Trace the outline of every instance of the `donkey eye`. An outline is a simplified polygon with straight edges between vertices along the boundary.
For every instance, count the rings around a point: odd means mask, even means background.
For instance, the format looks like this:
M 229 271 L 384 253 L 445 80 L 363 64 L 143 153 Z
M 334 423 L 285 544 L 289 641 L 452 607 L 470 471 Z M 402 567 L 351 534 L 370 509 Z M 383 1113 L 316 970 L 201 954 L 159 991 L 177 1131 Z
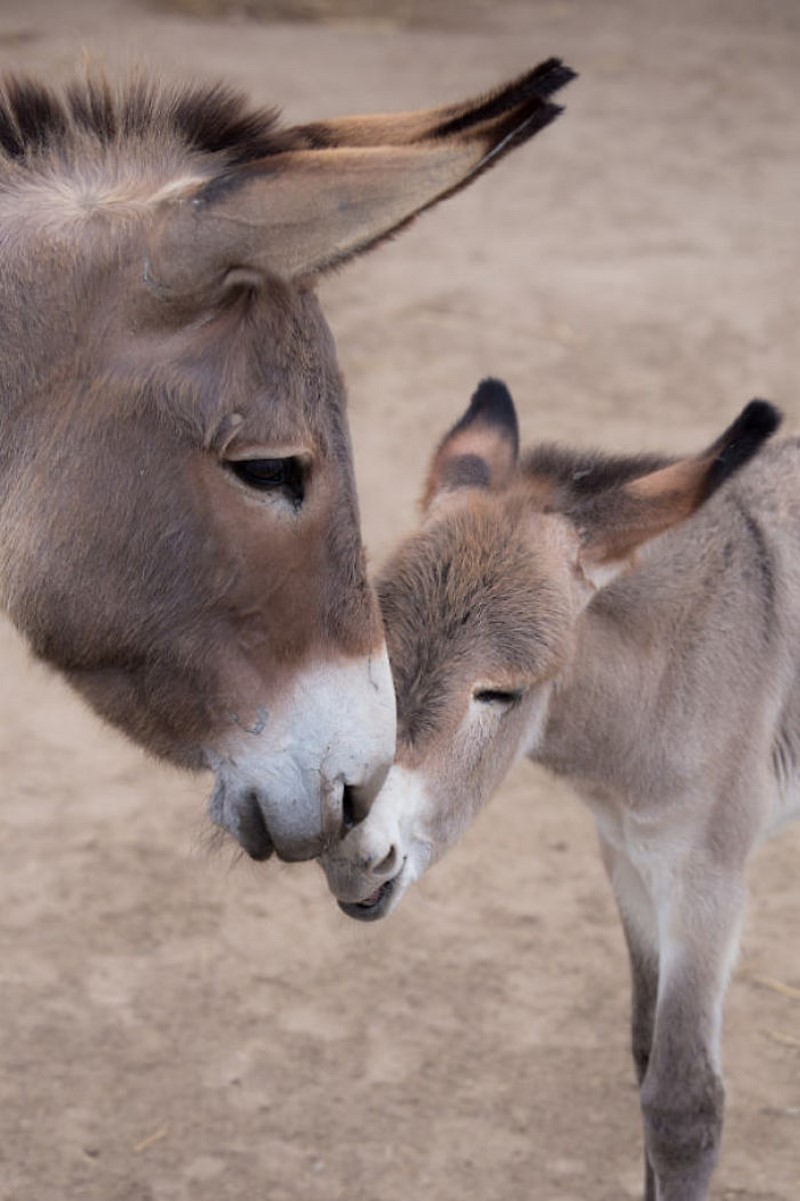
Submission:
M 305 493 L 303 464 L 299 458 L 292 456 L 287 458 L 230 460 L 225 464 L 239 480 L 249 487 L 261 492 L 283 492 L 297 509 L 302 505 Z
M 483 704 L 494 704 L 509 707 L 519 701 L 523 695 L 523 690 L 514 690 L 478 689 L 473 694 L 473 699 Z

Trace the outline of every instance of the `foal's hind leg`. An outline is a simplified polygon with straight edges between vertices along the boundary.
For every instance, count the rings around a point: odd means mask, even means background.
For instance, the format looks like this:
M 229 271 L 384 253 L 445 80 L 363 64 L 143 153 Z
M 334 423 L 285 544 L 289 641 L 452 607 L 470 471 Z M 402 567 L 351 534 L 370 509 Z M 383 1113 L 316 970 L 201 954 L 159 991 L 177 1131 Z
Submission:
M 631 1045 L 637 1080 L 640 1089 L 646 1074 L 650 1059 L 655 1021 L 659 973 L 655 911 L 638 875 L 628 860 L 607 843 L 601 836 L 600 841 L 604 864 L 613 888 L 624 930 L 630 960 L 632 991 L 631 1029 Z M 645 1147 L 644 1154 L 645 1175 L 644 1188 L 644 1201 L 656 1201 L 655 1176 Z

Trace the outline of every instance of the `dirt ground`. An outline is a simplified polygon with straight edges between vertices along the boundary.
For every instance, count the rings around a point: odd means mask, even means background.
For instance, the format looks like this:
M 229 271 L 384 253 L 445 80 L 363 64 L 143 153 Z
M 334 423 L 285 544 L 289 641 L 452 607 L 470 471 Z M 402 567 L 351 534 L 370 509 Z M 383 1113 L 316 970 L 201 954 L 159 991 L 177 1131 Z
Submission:
M 94 720 L 56 679 L 30 661 L 13 632 L 0 625 L 0 1198 L 4 1201 L 612 1201 L 639 1196 L 640 1128 L 627 1050 L 627 973 L 623 944 L 588 818 L 570 792 L 528 765 L 519 767 L 463 844 L 427 878 L 386 925 L 359 927 L 338 914 L 315 865 L 262 867 L 207 849 L 206 780 L 186 780 L 145 758 Z M 428 450 L 487 372 L 505 376 L 519 401 L 525 437 L 668 450 L 699 448 L 754 394 L 778 401 L 799 431 L 800 8 L 795 0 L 551 0 L 532 3 L 311 3 L 304 23 L 285 19 L 291 5 L 200 0 L 1 0 L 0 64 L 62 77 L 88 53 L 111 63 L 141 61 L 182 76 L 225 75 L 261 101 L 280 101 L 290 119 L 439 103 L 489 86 L 554 52 L 581 71 L 559 125 L 397 240 L 322 287 L 346 371 L 366 536 L 376 558 L 410 521 Z M 752 907 L 725 1022 L 729 1116 L 715 1199 L 794 1201 L 800 1196 L 800 1002 L 768 981 L 800 987 L 800 829 L 764 849 L 752 871 Z

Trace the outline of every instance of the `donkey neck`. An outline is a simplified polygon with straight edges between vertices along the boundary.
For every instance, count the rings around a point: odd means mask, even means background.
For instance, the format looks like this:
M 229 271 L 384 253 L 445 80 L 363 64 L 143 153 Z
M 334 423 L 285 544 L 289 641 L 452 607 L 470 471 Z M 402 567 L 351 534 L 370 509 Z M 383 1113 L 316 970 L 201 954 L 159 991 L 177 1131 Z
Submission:
M 701 518 L 692 530 L 681 529 L 656 540 L 637 569 L 599 592 L 578 620 L 574 654 L 554 682 L 542 737 L 529 756 L 560 774 L 624 795 L 658 790 L 663 794 L 685 785 L 686 778 L 700 768 L 704 752 L 695 735 L 699 709 L 716 703 L 717 680 L 703 669 L 704 632 L 718 624 L 724 628 L 724 611 L 730 602 L 724 549 L 706 531 L 707 523 Z

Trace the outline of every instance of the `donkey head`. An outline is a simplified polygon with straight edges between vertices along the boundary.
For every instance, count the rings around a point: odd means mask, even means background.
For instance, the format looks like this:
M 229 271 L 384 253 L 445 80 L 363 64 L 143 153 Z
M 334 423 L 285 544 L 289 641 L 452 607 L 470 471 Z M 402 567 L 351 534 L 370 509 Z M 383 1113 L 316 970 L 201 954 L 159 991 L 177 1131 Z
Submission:
M 496 380 L 482 383 L 466 414 L 444 439 L 434 457 L 423 500 L 422 528 L 401 545 L 379 576 L 378 589 L 397 695 L 398 756 L 367 818 L 322 860 L 332 890 L 348 916 L 373 921 L 392 910 L 407 887 L 457 839 L 520 753 L 535 753 L 546 725 L 549 695 L 575 654 L 583 609 L 622 571 L 631 569 L 638 547 L 688 518 L 733 471 L 750 457 L 777 425 L 777 412 L 763 402 L 752 402 L 737 420 L 702 456 L 671 462 L 642 457 L 613 459 L 544 447 L 519 461 L 516 415 L 508 391 Z
M 254 857 L 309 858 L 338 835 L 346 813 L 364 814 L 395 753 L 395 704 L 379 611 L 365 572 L 343 391 L 331 338 L 311 288 L 320 273 L 370 248 L 552 120 L 559 110 L 546 98 L 571 75 L 553 61 L 492 96 L 448 110 L 277 129 L 274 114 L 247 112 L 239 98 L 219 89 L 183 93 L 139 83 L 118 94 L 97 81 L 58 96 L 39 85 L 11 81 L 0 98 L 0 225 L 4 270 L 0 301 L 0 600 L 38 654 L 61 670 L 97 711 L 152 751 L 186 767 L 210 766 L 217 775 L 210 813 Z

